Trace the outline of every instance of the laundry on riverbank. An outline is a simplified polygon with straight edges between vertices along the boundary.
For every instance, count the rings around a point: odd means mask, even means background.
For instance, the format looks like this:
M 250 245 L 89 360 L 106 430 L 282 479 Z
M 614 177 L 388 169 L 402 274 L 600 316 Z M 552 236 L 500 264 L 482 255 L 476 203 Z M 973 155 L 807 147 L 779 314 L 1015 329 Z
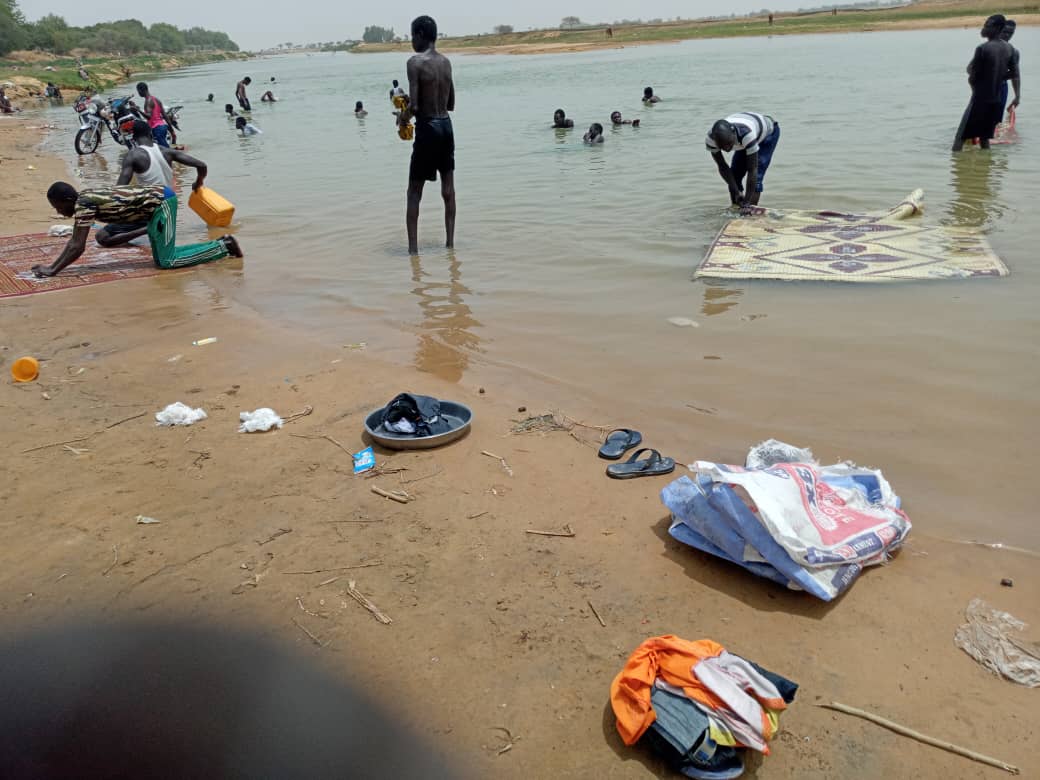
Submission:
M 778 732 L 780 715 L 794 699 L 799 685 L 726 650 L 723 646 L 711 640 L 688 641 L 672 635 L 648 638 L 634 651 L 611 685 L 611 703 L 618 731 L 626 745 L 645 744 L 682 774 L 696 778 L 737 778 L 744 772 L 743 754 L 747 747 L 769 755 L 768 743 Z
M 845 591 L 866 567 L 882 563 L 903 543 L 912 526 L 899 499 L 880 471 L 843 463 L 823 467 L 815 462 L 774 462 L 757 469 L 699 461 L 689 466 L 695 479 L 683 476 L 663 489 L 661 496 L 673 519 L 669 532 L 678 541 L 737 564 L 759 576 L 829 601 Z M 785 451 L 799 455 L 809 452 L 773 441 L 752 449 L 748 462 L 761 461 L 764 446 L 777 458 Z
M 783 211 L 759 208 L 754 217 L 731 219 L 718 234 L 696 272 L 695 278 L 804 280 L 854 282 L 886 282 L 1008 276 L 1009 270 L 994 252 L 984 234 L 974 230 L 910 221 L 922 211 L 923 190 L 917 189 L 886 214 L 858 215 L 827 211 Z
M 386 431 L 397 434 L 421 437 L 435 435 L 447 432 L 451 429 L 450 423 L 441 414 L 441 406 L 439 401 L 432 397 L 403 393 L 396 396 L 383 410 L 382 426 Z

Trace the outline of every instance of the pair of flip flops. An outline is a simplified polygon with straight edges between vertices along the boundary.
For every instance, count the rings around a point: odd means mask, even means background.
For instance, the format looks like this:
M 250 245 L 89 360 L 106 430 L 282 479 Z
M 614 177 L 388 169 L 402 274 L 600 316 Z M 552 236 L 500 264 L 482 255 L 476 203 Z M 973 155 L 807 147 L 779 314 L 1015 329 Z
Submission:
M 672 458 L 664 457 L 655 449 L 645 448 L 637 450 L 626 462 L 608 466 L 606 472 L 608 476 L 617 479 L 628 479 L 647 476 L 660 476 L 674 471 L 675 463 Z M 618 460 L 628 451 L 639 446 L 642 442 L 642 435 L 637 431 L 626 429 L 618 429 L 609 433 L 599 452 L 599 457 L 610 460 Z M 650 453 L 644 460 L 639 457 L 646 453 Z

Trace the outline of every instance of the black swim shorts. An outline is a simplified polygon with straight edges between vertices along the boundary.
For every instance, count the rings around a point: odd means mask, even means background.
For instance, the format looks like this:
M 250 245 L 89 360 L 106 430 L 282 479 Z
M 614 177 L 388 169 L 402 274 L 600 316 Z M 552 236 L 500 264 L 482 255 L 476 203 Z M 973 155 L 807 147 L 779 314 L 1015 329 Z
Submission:
M 442 175 L 453 172 L 455 168 L 454 154 L 455 147 L 452 124 L 449 117 L 431 119 L 417 118 L 410 169 L 410 180 L 436 181 L 438 171 Z

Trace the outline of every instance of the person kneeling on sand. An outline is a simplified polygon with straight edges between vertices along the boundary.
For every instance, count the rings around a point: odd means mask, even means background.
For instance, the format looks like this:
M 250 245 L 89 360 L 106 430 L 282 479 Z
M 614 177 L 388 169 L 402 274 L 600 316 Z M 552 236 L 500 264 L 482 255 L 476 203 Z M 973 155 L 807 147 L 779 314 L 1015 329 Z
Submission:
M 566 117 L 565 112 L 562 108 L 556 110 L 554 113 L 553 125 L 551 126 L 555 129 L 566 129 L 573 128 L 574 124 L 573 120 Z
M 598 123 L 593 123 L 587 132 L 583 137 L 583 141 L 587 144 L 600 144 L 604 142 L 603 129 L 602 125 Z
M 633 120 L 626 120 L 622 118 L 622 114 L 618 111 L 614 111 L 610 117 L 612 123 L 615 127 L 623 125 L 632 125 L 633 127 L 637 127 L 641 124 L 639 119 Z
M 228 256 L 242 257 L 242 252 L 234 236 L 226 235 L 217 240 L 177 247 L 175 241 L 177 198 L 172 189 L 162 186 L 133 187 L 119 186 L 91 189 L 78 192 L 68 183 L 56 182 L 47 190 L 47 198 L 53 208 L 62 216 L 74 219 L 73 234 L 56 260 L 50 266 L 36 265 L 32 270 L 37 277 L 55 276 L 83 255 L 92 224 L 96 222 L 117 225 L 147 222 L 147 232 L 156 266 L 165 269 L 185 267 L 218 260 Z M 97 235 L 98 243 L 105 247 L 108 236 L 103 228 Z

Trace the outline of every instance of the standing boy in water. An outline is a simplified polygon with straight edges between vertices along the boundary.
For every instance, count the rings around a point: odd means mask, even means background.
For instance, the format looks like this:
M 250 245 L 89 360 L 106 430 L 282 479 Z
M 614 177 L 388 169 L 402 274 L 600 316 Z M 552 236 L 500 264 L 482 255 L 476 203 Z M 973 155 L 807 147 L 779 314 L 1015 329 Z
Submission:
M 235 96 L 242 110 L 247 112 L 251 111 L 251 105 L 247 96 L 246 87 L 251 84 L 251 78 L 247 76 L 237 84 Z
M 436 181 L 438 172 L 441 177 L 441 192 L 445 207 L 446 248 L 453 248 L 456 207 L 454 184 L 455 148 L 452 123 L 448 113 L 456 107 L 451 65 L 448 59 L 436 51 L 437 29 L 436 23 L 431 17 L 423 15 L 415 19 L 411 24 L 412 46 L 417 54 L 408 61 L 407 67 L 410 89 L 409 108 L 401 112 L 398 124 L 406 124 L 412 115 L 416 117 L 415 137 L 410 167 L 406 218 L 409 252 L 414 255 L 418 253 L 417 228 L 420 204 L 426 181 Z
M 1001 90 L 1007 79 L 1018 79 L 1017 66 L 1013 61 L 1013 50 L 1010 44 L 1000 37 L 1006 22 L 1004 15 L 994 14 L 987 19 L 980 33 L 987 41 L 976 48 L 974 56 L 967 69 L 972 95 L 968 107 L 963 115 L 953 147 L 953 152 L 960 152 L 966 139 L 978 138 L 981 149 L 989 149 L 996 127 L 1002 121 L 1004 106 L 1001 100 Z

